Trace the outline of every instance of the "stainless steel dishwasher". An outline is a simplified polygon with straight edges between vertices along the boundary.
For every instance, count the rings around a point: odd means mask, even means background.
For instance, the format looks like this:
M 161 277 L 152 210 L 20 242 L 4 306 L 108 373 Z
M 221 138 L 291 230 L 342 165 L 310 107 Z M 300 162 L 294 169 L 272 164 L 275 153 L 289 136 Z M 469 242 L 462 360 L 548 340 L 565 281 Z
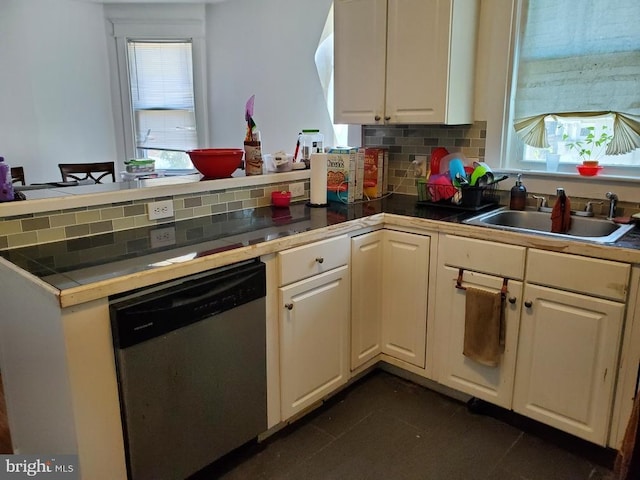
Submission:
M 265 303 L 266 281 L 264 264 L 258 261 L 248 261 L 109 299 L 129 478 L 133 480 L 182 480 L 239 446 L 251 440 L 267 429 L 266 404 L 266 335 Z

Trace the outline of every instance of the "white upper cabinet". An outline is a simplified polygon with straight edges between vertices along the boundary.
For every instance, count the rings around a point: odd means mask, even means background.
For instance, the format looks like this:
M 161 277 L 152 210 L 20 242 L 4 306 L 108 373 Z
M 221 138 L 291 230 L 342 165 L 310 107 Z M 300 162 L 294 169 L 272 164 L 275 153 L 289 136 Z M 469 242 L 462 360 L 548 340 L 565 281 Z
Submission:
M 478 6 L 477 0 L 336 0 L 334 22 L 335 28 L 335 122 L 355 124 L 390 124 L 425 123 L 466 124 L 473 122 L 473 93 Z
M 383 123 L 384 112 L 386 57 L 386 22 L 387 0 L 339 0 L 334 3 L 334 113 L 336 123 L 359 124 Z

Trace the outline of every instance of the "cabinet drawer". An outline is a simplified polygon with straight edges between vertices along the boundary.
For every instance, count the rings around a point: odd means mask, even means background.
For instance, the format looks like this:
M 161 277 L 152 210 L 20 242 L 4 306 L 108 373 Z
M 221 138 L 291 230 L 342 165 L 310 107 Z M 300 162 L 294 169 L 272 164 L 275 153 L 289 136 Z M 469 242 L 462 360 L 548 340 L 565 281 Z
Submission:
M 611 261 L 566 254 L 530 249 L 527 260 L 527 282 L 567 290 L 615 300 L 625 301 L 630 275 L 630 265 Z
M 348 236 L 345 235 L 286 250 L 278 253 L 280 273 L 279 285 L 286 285 L 341 266 L 348 264 L 350 252 L 350 241 Z
M 445 234 L 441 236 L 439 244 L 442 257 L 439 262 L 452 267 L 462 268 L 514 279 L 523 279 L 526 247 L 502 244 L 488 241 L 455 236 Z

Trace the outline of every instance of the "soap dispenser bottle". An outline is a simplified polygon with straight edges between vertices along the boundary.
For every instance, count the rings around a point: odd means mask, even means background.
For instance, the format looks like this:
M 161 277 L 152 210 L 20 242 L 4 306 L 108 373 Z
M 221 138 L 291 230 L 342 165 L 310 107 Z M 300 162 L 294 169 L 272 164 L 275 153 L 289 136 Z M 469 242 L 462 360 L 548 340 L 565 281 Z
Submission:
M 510 201 L 509 208 L 512 210 L 524 210 L 526 206 L 527 193 L 526 189 L 522 183 L 521 178 L 521 174 L 517 174 L 517 179 L 515 184 L 512 188 L 510 192 Z

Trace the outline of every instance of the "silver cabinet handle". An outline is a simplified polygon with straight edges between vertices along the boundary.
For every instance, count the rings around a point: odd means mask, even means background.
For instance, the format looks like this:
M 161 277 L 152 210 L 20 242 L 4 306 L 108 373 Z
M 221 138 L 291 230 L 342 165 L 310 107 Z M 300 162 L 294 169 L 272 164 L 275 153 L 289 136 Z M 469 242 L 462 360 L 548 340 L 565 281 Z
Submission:
M 532 302 L 530 301 L 525 301 L 524 304 L 526 308 L 531 308 L 532 306 Z
M 374 119 L 376 122 L 380 121 L 381 117 L 378 115 L 377 114 L 374 118 Z
M 314 260 L 318 263 L 322 264 L 324 262 L 324 258 L 322 257 L 318 257 Z
M 283 306 L 288 310 L 292 310 L 293 309 L 293 305 L 292 303 L 288 303 Z
M 509 297 L 509 299 L 508 300 L 510 304 L 515 304 L 517 299 L 515 298 L 517 297 Z
M 392 118 L 390 116 L 385 116 L 385 121 L 388 121 Z

